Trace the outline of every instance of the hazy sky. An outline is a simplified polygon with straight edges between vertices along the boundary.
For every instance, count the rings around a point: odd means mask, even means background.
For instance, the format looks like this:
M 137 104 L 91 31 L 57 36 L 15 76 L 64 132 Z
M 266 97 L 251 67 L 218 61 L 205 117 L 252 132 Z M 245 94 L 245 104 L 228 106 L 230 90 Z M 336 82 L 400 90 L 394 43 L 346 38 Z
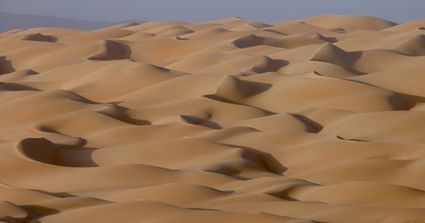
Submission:
M 266 22 L 273 22 L 328 13 L 365 15 L 369 15 L 388 19 L 397 22 L 402 22 L 410 20 L 425 18 L 425 0 L 208 0 L 112 0 L 0 0 L 0 11 L 20 14 L 49 15 L 90 20 L 117 22 L 125 20 L 179 20 L 193 22 L 221 18 L 238 16 L 249 19 Z

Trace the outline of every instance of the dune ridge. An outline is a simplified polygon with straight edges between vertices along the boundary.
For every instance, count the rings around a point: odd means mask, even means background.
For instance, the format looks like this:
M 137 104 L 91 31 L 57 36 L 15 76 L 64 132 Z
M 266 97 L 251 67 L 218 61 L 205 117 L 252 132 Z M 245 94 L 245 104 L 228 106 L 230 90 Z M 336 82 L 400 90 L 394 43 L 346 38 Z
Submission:
M 122 24 L 90 31 L 58 28 L 17 29 L 0 35 L 0 222 L 20 223 L 29 222 L 51 223 L 64 222 L 229 222 L 348 223 L 369 222 L 392 223 L 422 222 L 425 218 L 425 181 L 422 176 L 425 168 L 425 19 L 399 24 L 373 17 L 328 14 L 272 24 L 250 21 L 237 17 L 192 24 L 178 21 L 165 21 Z

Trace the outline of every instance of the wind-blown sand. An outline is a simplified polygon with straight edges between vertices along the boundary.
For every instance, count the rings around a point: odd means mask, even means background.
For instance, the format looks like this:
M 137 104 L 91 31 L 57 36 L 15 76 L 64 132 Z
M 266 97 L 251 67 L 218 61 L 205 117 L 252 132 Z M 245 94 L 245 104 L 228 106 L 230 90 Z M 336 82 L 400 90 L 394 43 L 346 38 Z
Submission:
M 398 25 L 382 19 L 357 16 L 325 15 L 273 24 L 266 24 L 233 18 L 194 24 L 170 21 L 127 24 L 91 31 L 85 31 L 57 28 L 35 28 L 3 32 L 0 37 L 0 221 L 53 223 L 134 222 L 241 222 L 308 222 L 381 223 L 421 222 L 425 215 L 425 19 Z

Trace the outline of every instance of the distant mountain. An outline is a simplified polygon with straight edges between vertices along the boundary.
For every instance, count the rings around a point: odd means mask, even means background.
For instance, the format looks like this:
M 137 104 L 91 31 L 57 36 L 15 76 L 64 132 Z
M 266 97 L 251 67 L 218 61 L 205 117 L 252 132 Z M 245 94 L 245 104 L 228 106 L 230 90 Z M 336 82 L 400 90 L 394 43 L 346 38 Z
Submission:
M 82 20 L 66 18 L 51 16 L 27 15 L 21 15 L 8 13 L 4 12 L 0 12 L 0 32 L 6 31 L 8 30 L 21 28 L 42 27 L 61 27 L 81 29 L 87 30 L 105 27 L 113 25 L 118 23 L 101 22 L 97 21 Z

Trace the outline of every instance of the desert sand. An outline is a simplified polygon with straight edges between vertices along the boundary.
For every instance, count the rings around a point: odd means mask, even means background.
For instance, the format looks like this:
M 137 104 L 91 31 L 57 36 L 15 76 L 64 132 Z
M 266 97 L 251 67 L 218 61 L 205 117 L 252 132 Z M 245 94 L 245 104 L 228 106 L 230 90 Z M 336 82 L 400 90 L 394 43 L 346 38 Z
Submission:
M 295 223 L 321 222 L 338 223 L 391 223 L 424 222 L 425 215 L 425 19 L 399 24 L 373 17 L 332 15 L 320 16 L 268 24 L 237 18 L 230 18 L 193 24 L 175 21 L 166 21 L 125 24 L 89 31 L 58 28 L 15 29 L 0 34 L 0 222 L 62 223 L 170 222 Z

